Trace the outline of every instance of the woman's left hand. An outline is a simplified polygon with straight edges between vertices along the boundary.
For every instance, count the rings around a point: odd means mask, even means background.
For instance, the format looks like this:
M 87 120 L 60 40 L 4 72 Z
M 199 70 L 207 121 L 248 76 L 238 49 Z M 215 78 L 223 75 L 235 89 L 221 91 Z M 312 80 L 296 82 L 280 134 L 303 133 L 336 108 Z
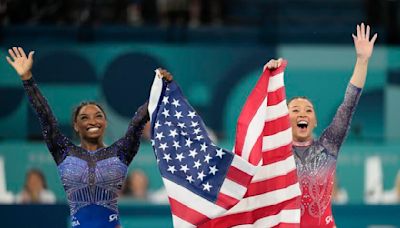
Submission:
M 376 39 L 377 39 L 377 33 L 375 33 L 373 37 L 370 40 L 370 26 L 365 26 L 363 22 L 361 25 L 357 25 L 357 33 L 356 35 L 352 34 L 353 39 L 357 55 L 357 58 L 359 58 L 363 60 L 367 60 L 371 57 Z

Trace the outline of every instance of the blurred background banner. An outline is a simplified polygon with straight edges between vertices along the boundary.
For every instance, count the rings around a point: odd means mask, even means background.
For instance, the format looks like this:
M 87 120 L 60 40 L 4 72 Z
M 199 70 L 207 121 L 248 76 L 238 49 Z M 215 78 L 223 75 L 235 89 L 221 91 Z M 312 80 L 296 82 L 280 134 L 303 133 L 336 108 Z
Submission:
M 33 74 L 43 93 L 49 102 L 64 134 L 72 138 L 71 116 L 73 108 L 83 100 L 96 100 L 104 106 L 109 123 L 105 141 L 109 144 L 123 135 L 136 109 L 148 99 L 151 82 L 157 67 L 163 67 L 171 72 L 190 102 L 202 117 L 219 145 L 228 149 L 232 149 L 237 117 L 246 98 L 261 72 L 263 66 L 269 59 L 282 57 L 288 60 L 285 78 L 288 98 L 300 95 L 308 96 L 314 103 L 318 120 L 317 135 L 329 124 L 341 102 L 355 62 L 355 53 L 351 36 L 357 23 L 367 22 L 379 35 L 369 67 L 367 82 L 356 111 L 348 137 L 340 152 L 337 173 L 337 204 L 344 204 L 334 208 L 335 219 L 339 227 L 358 227 L 349 224 L 358 219 L 345 215 L 352 210 L 379 211 L 382 216 L 400 216 L 398 206 L 382 206 L 381 204 L 400 204 L 400 0 L 255 0 L 251 1 L 173 0 L 112 0 L 37 0 L 31 1 L 9 0 L 0 2 L 0 159 L 0 201 L 4 203 L 16 202 L 17 194 L 23 190 L 27 172 L 33 168 L 42 170 L 47 183 L 47 188 L 53 192 L 63 212 L 65 195 L 54 163 L 42 140 L 39 123 L 27 100 L 19 78 L 5 60 L 8 47 L 19 46 L 35 51 Z M 146 176 L 143 182 L 149 195 L 139 200 L 129 196 L 122 199 L 121 222 L 138 221 L 135 207 L 154 208 L 160 213 L 146 215 L 148 219 L 158 218 L 170 226 L 169 208 L 146 203 L 166 203 L 162 190 L 162 184 L 152 149 L 145 132 L 140 150 L 130 167 L 130 171 L 141 170 Z M 360 227 L 391 220 L 377 220 L 364 215 L 371 220 Z M 33 211 L 32 207 L 16 206 L 13 210 Z M 399 219 L 386 224 L 400 227 Z

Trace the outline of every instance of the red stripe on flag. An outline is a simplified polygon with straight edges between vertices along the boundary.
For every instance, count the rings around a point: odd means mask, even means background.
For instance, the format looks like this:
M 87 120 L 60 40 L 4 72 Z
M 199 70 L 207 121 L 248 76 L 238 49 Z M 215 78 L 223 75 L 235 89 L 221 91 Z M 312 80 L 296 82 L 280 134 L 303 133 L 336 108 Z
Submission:
M 275 134 L 286 130 L 291 127 L 289 115 L 285 115 L 274 120 L 268 121 L 265 123 L 263 131 L 263 135 L 266 136 L 274 135 Z
M 172 214 L 192 224 L 198 224 L 205 223 L 203 222 L 210 220 L 207 216 L 202 214 L 195 210 L 185 205 L 170 197 L 169 198 L 170 206 Z
M 259 163 L 262 158 L 262 153 L 259 152 L 262 151 L 263 136 L 261 133 L 257 140 L 253 146 L 252 151 L 251 149 L 250 154 L 248 160 L 251 164 L 259 164 Z
M 255 210 L 234 214 L 227 215 L 222 217 L 216 218 L 198 227 L 201 228 L 210 228 L 229 227 L 236 226 L 240 225 L 253 224 L 258 220 L 266 217 L 275 215 L 282 211 L 282 210 L 286 210 L 299 209 L 300 197 L 295 197 L 291 199 L 278 204 L 259 208 Z
M 286 99 L 285 87 L 283 86 L 278 89 L 272 92 L 268 92 L 268 97 L 267 106 L 271 106 L 276 105 L 280 103 L 284 100 Z
M 246 187 L 250 182 L 252 178 L 252 176 L 244 172 L 233 166 L 230 166 L 230 168 L 228 170 L 226 177 L 232 181 Z
M 245 197 L 249 197 L 262 194 L 273 191 L 285 188 L 297 183 L 297 170 L 295 169 L 290 172 L 286 174 L 262 181 L 253 183 L 250 184 L 245 195 Z
M 289 145 L 282 146 L 278 148 L 272 150 L 266 151 L 262 153 L 263 161 L 263 165 L 266 165 L 274 163 L 280 161 L 284 160 L 293 155 L 292 150 L 292 143 L 287 144 Z
M 223 192 L 220 192 L 217 199 L 216 204 L 226 209 L 232 208 L 231 207 L 239 202 L 239 200 L 222 193 Z
M 235 154 L 241 156 L 247 133 L 249 124 L 260 107 L 262 103 L 267 95 L 267 90 L 269 82 L 269 76 L 270 72 L 265 71 L 260 78 L 250 94 L 239 116 L 237 124 L 237 128 L 235 144 Z

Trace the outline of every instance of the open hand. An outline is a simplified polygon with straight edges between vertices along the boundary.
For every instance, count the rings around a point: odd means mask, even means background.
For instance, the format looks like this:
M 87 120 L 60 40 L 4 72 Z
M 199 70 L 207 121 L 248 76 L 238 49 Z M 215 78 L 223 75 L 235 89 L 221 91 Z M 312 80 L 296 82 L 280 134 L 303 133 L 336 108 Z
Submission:
M 24 51 L 21 47 L 12 47 L 14 48 L 8 50 L 9 54 L 11 57 L 11 59 L 8 55 L 6 58 L 8 62 L 16 71 L 20 76 L 22 80 L 27 80 L 31 78 L 32 76 L 31 70 L 33 63 L 33 56 L 34 52 L 32 50 L 27 57 Z
M 360 58 L 364 60 L 368 60 L 371 56 L 373 51 L 375 41 L 376 41 L 377 37 L 377 33 L 375 33 L 373 37 L 370 40 L 370 26 L 365 26 L 363 22 L 361 25 L 357 25 L 356 31 L 357 33 L 356 35 L 352 34 L 353 39 L 357 55 L 357 58 Z

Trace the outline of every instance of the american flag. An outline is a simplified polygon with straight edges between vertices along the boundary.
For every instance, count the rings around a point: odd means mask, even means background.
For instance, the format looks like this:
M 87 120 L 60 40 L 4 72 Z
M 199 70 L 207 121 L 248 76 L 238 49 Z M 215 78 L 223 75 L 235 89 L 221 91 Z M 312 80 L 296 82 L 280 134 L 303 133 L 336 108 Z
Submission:
M 197 202 L 193 197 L 194 194 L 215 204 L 215 200 L 221 193 L 216 190 L 214 198 L 208 198 L 198 194 L 185 185 L 180 184 L 176 181 L 179 177 L 173 175 L 167 179 L 189 191 L 184 193 L 180 192 L 173 200 L 166 184 L 170 199 L 172 213 L 175 227 L 192 227 L 196 226 L 203 227 L 298 227 L 300 222 L 300 189 L 298 184 L 295 163 L 291 148 L 292 137 L 286 101 L 283 78 L 286 61 L 281 67 L 273 71 L 265 70 L 247 100 L 238 119 L 234 155 L 223 149 L 225 155 L 243 158 L 238 160 L 247 165 L 251 164 L 257 167 L 255 175 L 247 171 L 247 175 L 251 179 L 250 183 L 246 182 L 241 185 L 241 191 L 245 191 L 244 196 L 240 195 L 226 207 L 211 216 L 204 216 L 202 220 L 191 221 L 192 215 L 185 217 L 176 214 L 179 209 L 198 213 Z M 180 201 L 182 197 L 187 197 L 187 202 L 179 202 L 183 207 L 174 209 L 176 201 Z M 155 150 L 159 161 L 162 155 L 157 147 L 157 138 L 154 139 Z M 236 173 L 225 178 L 223 173 L 219 181 L 223 181 L 232 176 L 239 176 L 243 173 Z M 153 137 L 157 136 L 156 122 L 152 118 L 153 126 Z M 227 170 L 234 165 L 224 161 L 220 166 L 229 166 Z M 162 106 L 161 102 L 158 106 L 158 112 L 162 115 Z M 165 87 L 165 93 L 173 89 Z M 212 206 L 204 205 L 206 210 Z M 165 184 L 166 176 L 162 173 Z M 170 84 L 172 88 L 177 84 Z M 185 211 L 180 213 L 185 215 Z M 163 169 L 161 165 L 159 170 Z M 242 172 L 247 170 L 243 168 Z M 168 99 L 172 97 L 168 95 Z
M 216 146 L 208 137 L 204 123 L 183 96 L 182 92 L 174 81 L 167 83 L 156 75 L 152 87 L 149 105 L 149 110 L 152 128 L 152 143 L 161 175 L 168 194 L 173 219 L 174 227 L 195 227 L 222 214 L 242 199 L 253 176 L 257 167 L 231 152 Z
M 238 227 L 242 228 L 253 227 L 299 227 L 300 221 L 300 199 L 301 193 L 298 181 L 294 157 L 292 153 L 292 134 L 286 102 L 286 96 L 284 84 L 284 71 L 288 61 L 283 61 L 282 65 L 273 71 L 265 70 L 249 96 L 238 119 L 236 137 L 234 150 L 236 154 L 253 164 L 258 164 L 259 168 L 252 180 L 243 199 L 223 215 L 199 226 L 201 227 Z

